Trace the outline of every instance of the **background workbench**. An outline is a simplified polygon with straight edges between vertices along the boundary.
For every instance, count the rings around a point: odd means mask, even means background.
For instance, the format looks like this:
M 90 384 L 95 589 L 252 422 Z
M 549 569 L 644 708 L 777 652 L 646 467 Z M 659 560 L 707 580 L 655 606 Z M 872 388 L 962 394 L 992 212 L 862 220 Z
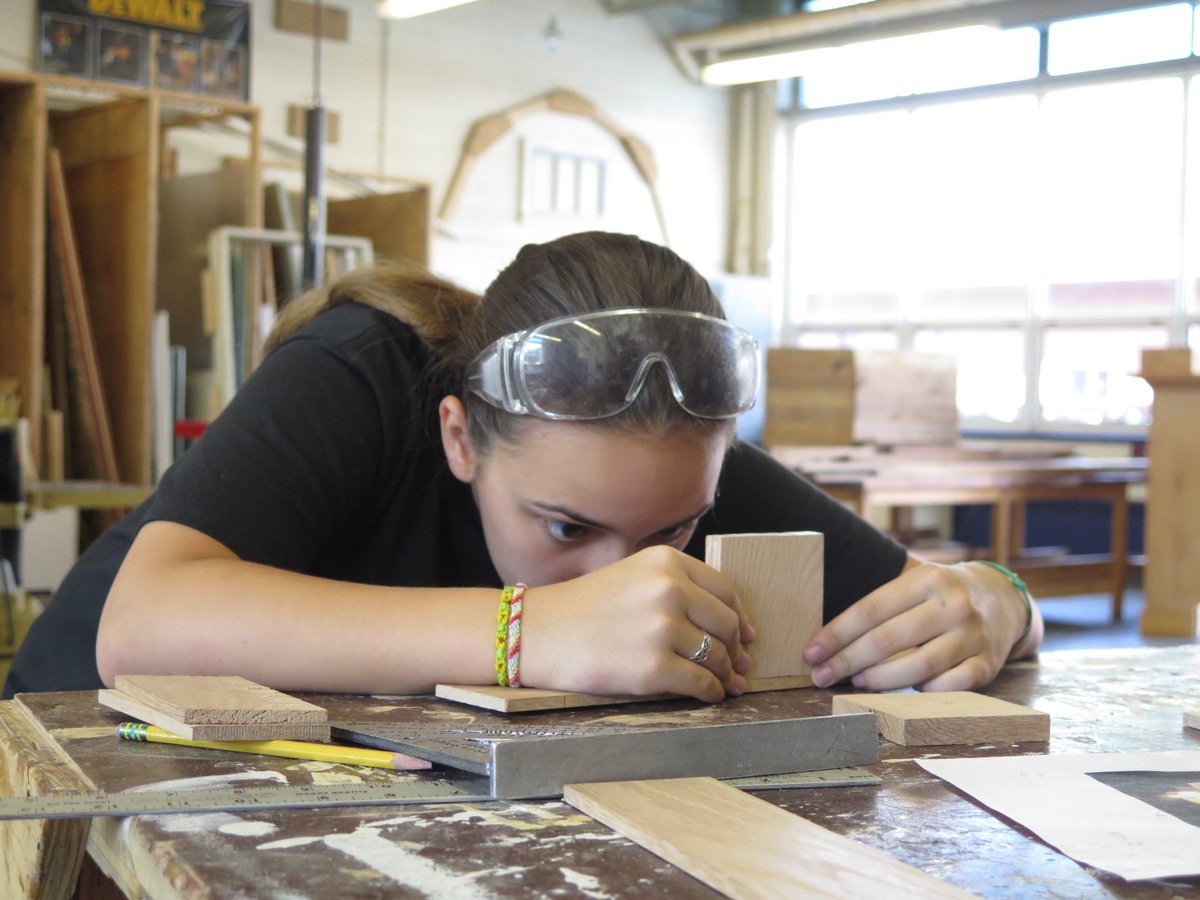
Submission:
M 96 862 L 128 896 L 181 897 L 214 896 L 368 897 L 414 894 L 504 896 L 711 896 L 709 888 L 559 801 L 152 816 L 94 821 L 80 893 L 87 896 L 113 886 L 92 871 Z M 759 797 L 985 897 L 1168 897 L 1200 889 L 1200 880 L 1131 883 L 1084 868 L 920 769 L 913 757 L 1200 749 L 1200 732 L 1182 728 L 1182 713 L 1200 698 L 1200 645 L 1178 647 L 1053 653 L 1006 667 L 986 693 L 1035 707 L 1053 717 L 1050 743 L 914 748 L 881 743 L 882 761 L 869 769 L 882 778 L 882 786 L 768 790 Z M 155 745 L 119 744 L 111 732 L 120 715 L 98 705 L 92 692 L 24 695 L 25 701 L 0 704 L 0 727 L 10 788 L 35 780 L 34 790 L 69 791 L 92 785 L 110 791 L 167 783 L 320 782 L 424 777 L 342 766 Z M 498 725 L 532 732 L 554 720 L 551 712 L 509 718 L 425 698 L 306 697 L 329 707 L 331 719 L 441 717 L 456 728 L 493 732 Z M 752 707 L 764 718 L 829 714 L 832 692 L 810 689 L 749 696 L 712 707 L 687 700 L 591 709 L 586 716 L 651 721 L 682 712 L 707 725 Z M 18 829 L 43 823 L 0 823 L 9 873 L 22 852 L 48 872 L 70 871 L 71 853 L 79 853 L 84 835 L 61 820 L 43 836 L 42 859 Z
M 844 458 L 825 448 L 778 447 L 772 454 L 868 519 L 876 509 L 890 508 L 893 533 L 901 528 L 901 513 L 916 506 L 989 505 L 991 526 L 986 558 L 1015 569 L 1026 581 L 1035 595 L 1044 597 L 1104 593 L 1112 597 L 1112 622 L 1121 621 L 1123 593 L 1129 570 L 1127 488 L 1147 482 L 1146 458 L 1097 458 L 1070 456 L 1020 458 L 1006 454 L 990 458 L 951 448 L 925 448 L 896 454 L 874 453 L 856 448 Z M 1102 501 L 1111 508 L 1109 553 L 1046 558 L 1024 555 L 1026 504 L 1044 501 Z

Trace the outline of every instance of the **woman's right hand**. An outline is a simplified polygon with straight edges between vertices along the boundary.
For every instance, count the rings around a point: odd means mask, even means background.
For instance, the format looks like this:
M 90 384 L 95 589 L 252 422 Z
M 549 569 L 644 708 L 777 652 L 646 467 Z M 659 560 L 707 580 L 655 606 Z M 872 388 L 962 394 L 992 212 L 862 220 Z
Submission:
M 524 597 L 521 658 L 522 685 L 599 694 L 680 694 L 711 702 L 744 692 L 751 659 L 745 648 L 755 634 L 741 610 L 735 588 L 725 575 L 669 546 L 655 546 L 567 582 L 528 588 Z M 700 649 L 706 632 L 712 648 L 702 663 L 688 659 Z

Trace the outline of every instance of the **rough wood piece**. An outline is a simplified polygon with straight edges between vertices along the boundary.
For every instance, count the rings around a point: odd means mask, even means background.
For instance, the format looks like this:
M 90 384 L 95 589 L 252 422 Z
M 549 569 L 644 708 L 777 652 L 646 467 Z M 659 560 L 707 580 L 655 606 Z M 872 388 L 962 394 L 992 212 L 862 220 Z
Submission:
M 326 710 L 318 706 L 236 676 L 182 676 L 126 675 L 115 678 L 116 690 L 100 690 L 97 698 L 103 704 L 193 740 L 268 740 L 273 739 L 328 740 L 329 732 Z
M 312 723 L 325 722 L 328 716 L 323 708 L 237 676 L 118 675 L 115 680 L 116 689 L 189 724 L 204 723 L 228 724 L 233 723 Z
M 973 896 L 956 887 L 709 777 L 568 785 L 563 789 L 565 801 L 721 892 L 736 898 L 911 896 L 927 898 L 957 898 Z
M 1200 709 L 1184 712 L 1184 726 L 1190 728 L 1200 730 Z
M 823 568 L 824 536 L 816 531 L 772 534 L 709 535 L 706 545 L 706 562 L 730 578 L 736 586 L 743 610 L 758 634 L 749 649 L 754 662 L 746 677 L 751 681 L 786 676 L 810 676 L 812 668 L 802 657 L 803 646 L 821 628 L 823 612 Z
M 173 717 L 150 705 L 136 700 L 118 690 L 102 689 L 96 693 L 98 701 L 103 705 L 136 718 L 141 721 L 156 725 L 177 735 L 192 740 L 294 740 L 321 741 L 330 739 L 330 726 L 326 723 L 212 723 L 190 724 Z
M 83 858 L 90 820 L 59 819 L 0 822 L 0 897 L 68 897 L 72 895 Z M 0 795 L 18 797 L 97 791 L 95 786 L 23 707 L 14 702 L 2 702 L 0 706 L 0 744 L 4 749 L 0 766 Z
M 997 742 L 1049 741 L 1050 716 L 1011 702 L 971 692 L 930 692 L 925 693 L 861 694 L 838 695 L 833 698 L 832 710 L 834 714 L 868 711 L 875 712 L 881 733 L 888 741 L 905 746 L 927 746 Z

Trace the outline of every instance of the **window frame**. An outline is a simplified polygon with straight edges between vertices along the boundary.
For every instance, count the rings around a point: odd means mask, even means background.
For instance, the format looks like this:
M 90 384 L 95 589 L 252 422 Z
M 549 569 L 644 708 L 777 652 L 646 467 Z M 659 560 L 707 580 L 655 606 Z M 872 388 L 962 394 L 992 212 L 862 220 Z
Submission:
M 912 349 L 915 331 L 995 328 L 1020 331 L 1024 338 L 1026 394 L 1022 415 L 1013 424 L 990 420 L 963 420 L 963 432 L 1058 437 L 1066 435 L 1139 439 L 1145 436 L 1145 426 L 1112 423 L 1052 422 L 1043 419 L 1039 396 L 1039 377 L 1045 333 L 1056 328 L 1117 327 L 1166 327 L 1169 346 L 1200 345 L 1200 255 L 1188 249 L 1200 242 L 1200 96 L 1191 96 L 1200 90 L 1200 46 L 1193 45 L 1191 57 L 1051 76 L 1047 71 L 1049 26 L 1040 28 L 1039 74 L 1031 79 L 810 109 L 800 106 L 801 93 L 795 80 L 779 83 L 779 174 L 785 186 L 776 194 L 782 207 L 777 216 L 775 259 L 779 260 L 784 302 L 777 321 L 776 342 L 786 346 L 798 346 L 802 331 L 837 332 L 895 332 L 899 349 Z M 909 316 L 901 302 L 897 320 L 891 322 L 822 319 L 806 325 L 792 313 L 802 299 L 794 295 L 795 260 L 788 249 L 797 230 L 797 211 L 792 204 L 795 182 L 794 164 L 798 127 L 816 120 L 901 110 L 909 113 L 934 105 L 1015 96 L 1034 96 L 1040 108 L 1047 94 L 1065 89 L 1169 78 L 1182 81 L 1183 196 L 1179 225 L 1180 241 L 1171 311 L 1149 315 L 1049 315 L 1045 309 L 1046 282 L 1030 284 L 1032 294 L 1025 317 L 945 317 Z M 1200 4 L 1192 0 L 1193 33 L 1200 32 Z

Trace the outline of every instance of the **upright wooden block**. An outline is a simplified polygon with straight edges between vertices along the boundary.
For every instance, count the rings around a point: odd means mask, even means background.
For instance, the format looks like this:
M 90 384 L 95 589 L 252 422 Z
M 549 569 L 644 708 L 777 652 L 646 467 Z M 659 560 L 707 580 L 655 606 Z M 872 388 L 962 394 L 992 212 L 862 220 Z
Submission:
M 329 732 L 326 712 L 323 708 L 236 676 L 182 676 L 127 675 L 115 677 L 115 690 L 101 690 L 97 698 L 103 704 L 192 740 L 266 740 L 277 739 L 328 740 Z
M 1200 730 L 1200 708 L 1184 712 L 1184 726 L 1190 728 Z
M 911 746 L 1049 741 L 1049 715 L 1004 700 L 971 692 L 925 692 L 921 693 L 860 694 L 835 695 L 832 706 L 832 713 L 875 712 L 883 738 L 897 744 Z
M 932 898 L 957 898 L 973 896 L 950 884 L 712 778 L 673 779 L 565 785 L 565 801 L 719 891 L 736 898 L 843 897 L 894 896 Z
M 735 583 L 744 612 L 758 634 L 749 649 L 754 662 L 747 676 L 752 691 L 760 684 L 767 689 L 811 685 L 811 668 L 802 656 L 804 645 L 820 629 L 823 619 L 823 579 L 824 535 L 814 532 L 767 534 L 709 535 L 706 545 L 706 562 Z M 794 683 L 779 682 L 767 684 L 764 679 L 795 678 Z

